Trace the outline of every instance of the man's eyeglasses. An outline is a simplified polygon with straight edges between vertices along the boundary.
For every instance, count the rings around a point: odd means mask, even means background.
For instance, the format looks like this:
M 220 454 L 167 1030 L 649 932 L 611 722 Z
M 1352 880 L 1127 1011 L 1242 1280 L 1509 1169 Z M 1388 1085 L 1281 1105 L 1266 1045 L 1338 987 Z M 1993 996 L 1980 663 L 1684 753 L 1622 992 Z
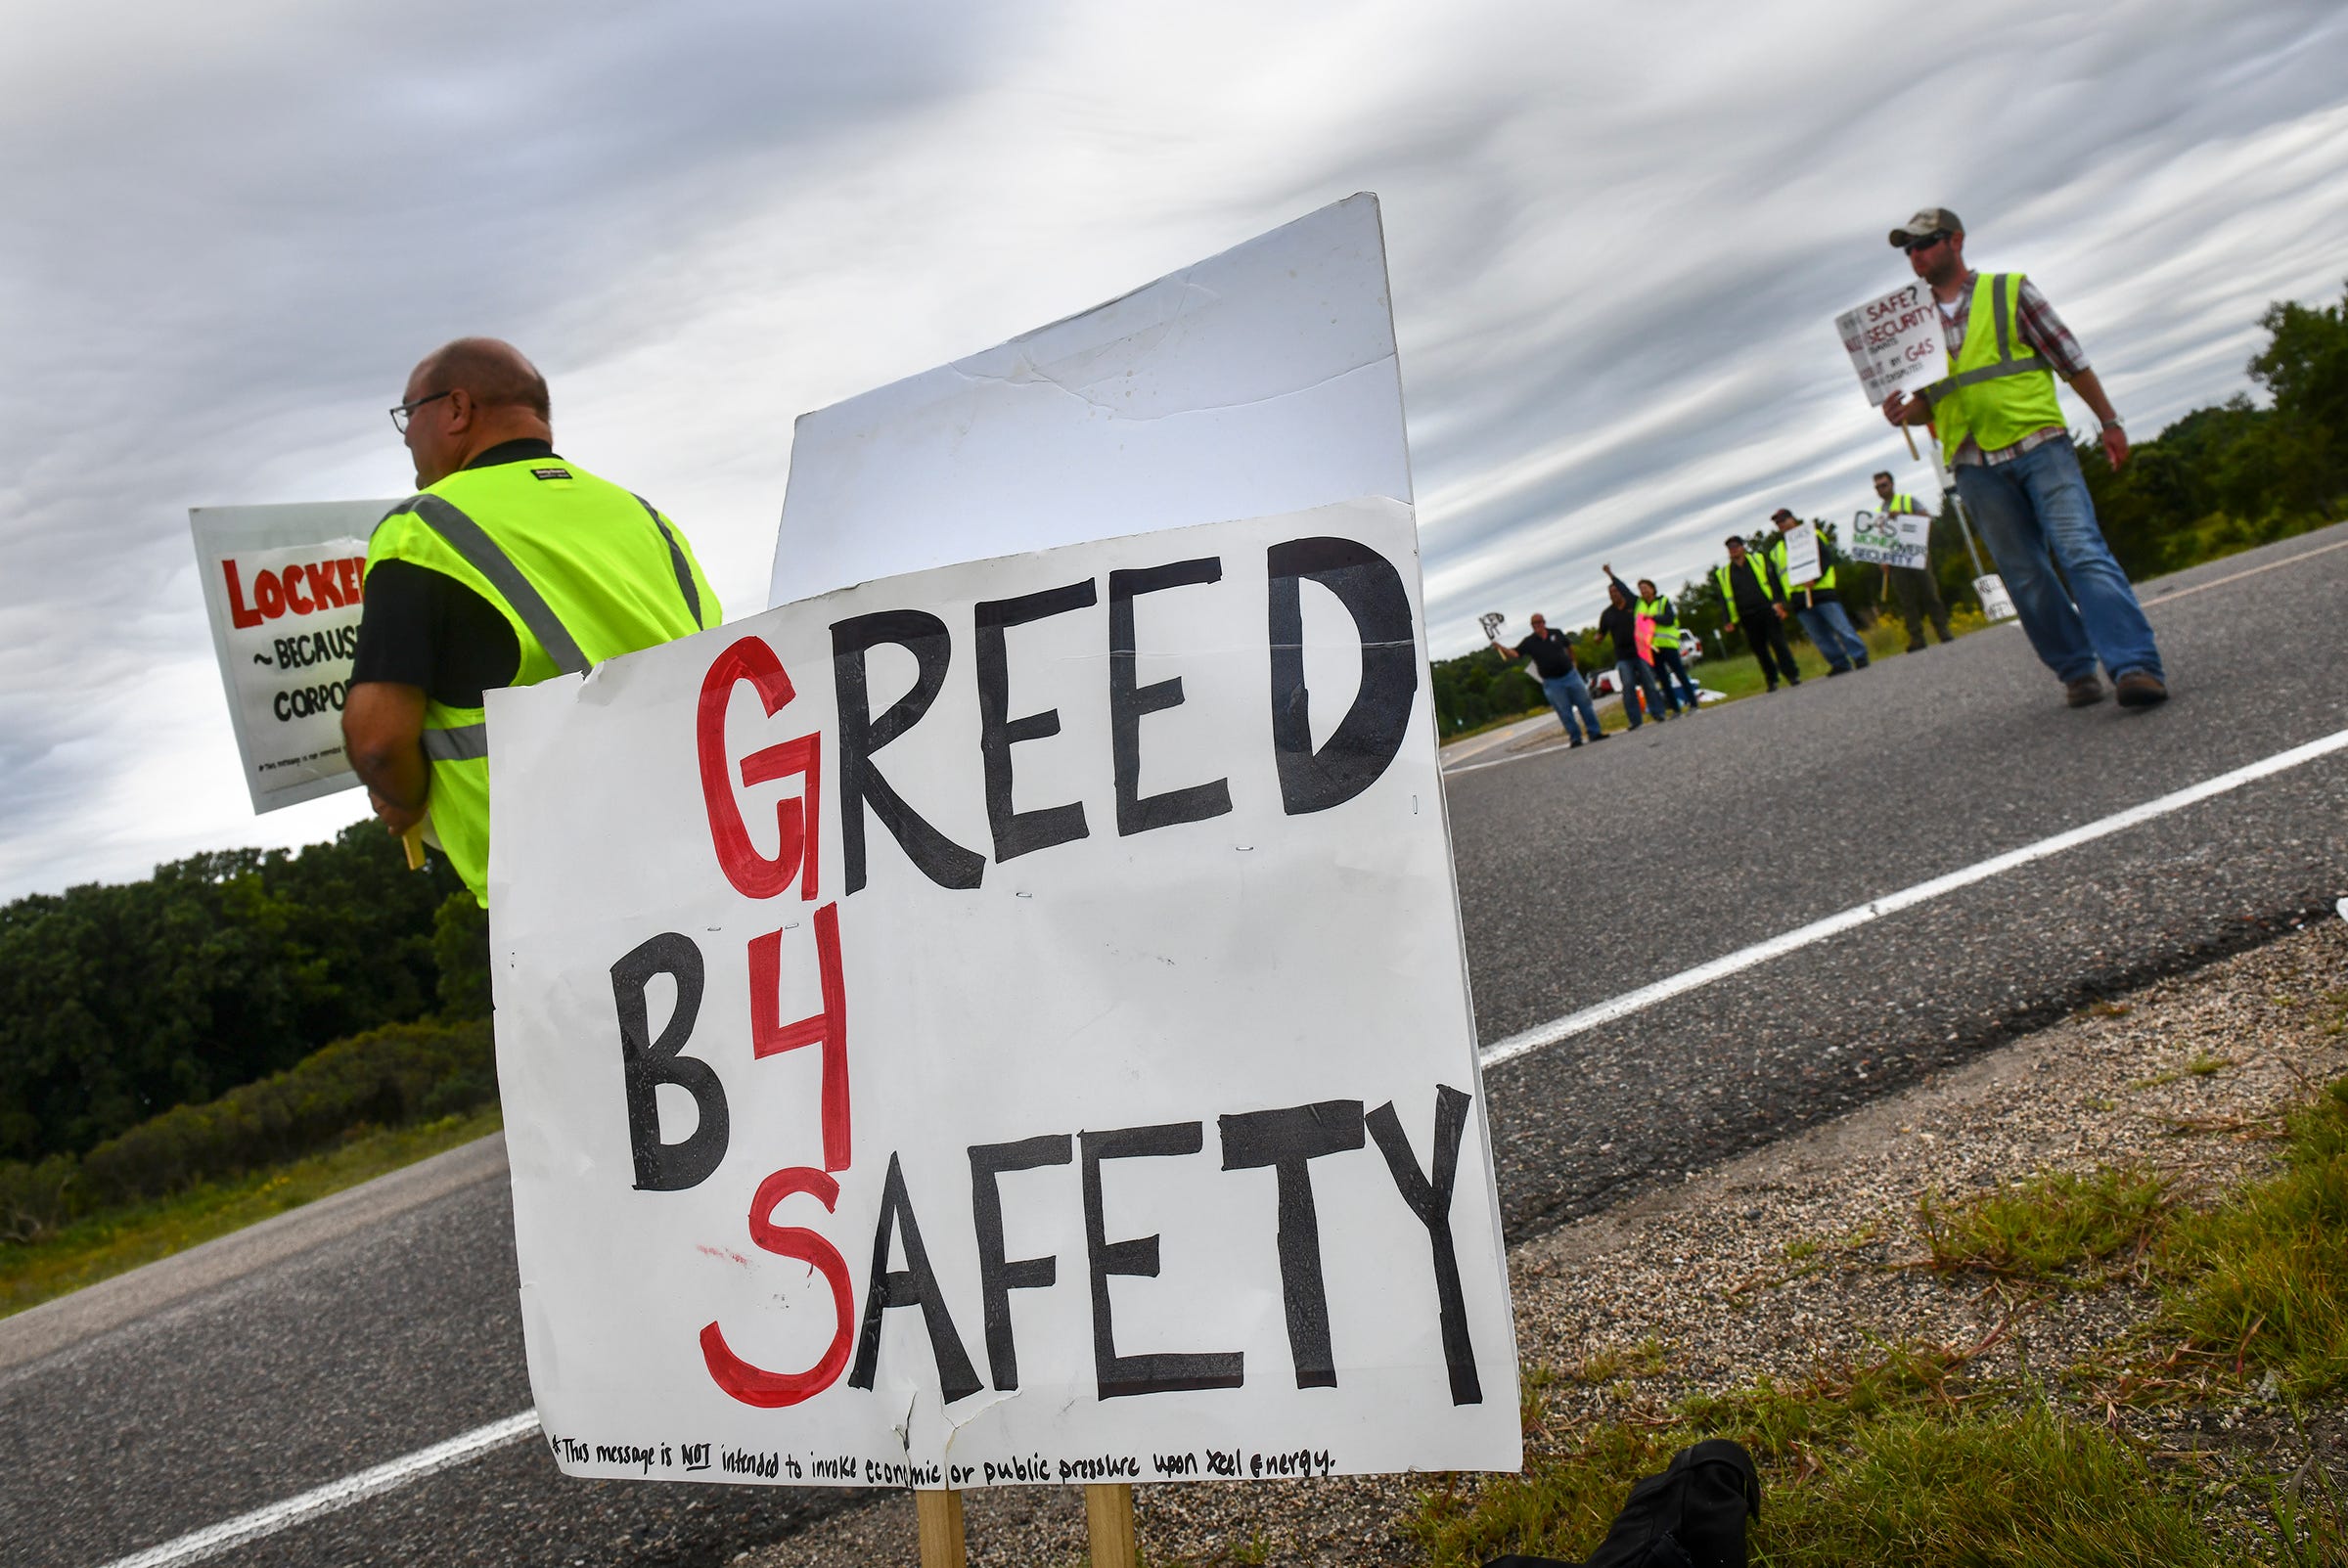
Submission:
M 1951 237 L 1947 232 L 1940 232 L 1926 237 L 1913 238 L 1903 246 L 1906 253 L 1913 255 L 1931 248 L 1940 245 Z
M 393 407 L 388 412 L 396 430 L 404 435 L 408 430 L 412 415 L 417 410 L 429 404 L 451 395 L 454 388 L 433 393 L 420 399 Z

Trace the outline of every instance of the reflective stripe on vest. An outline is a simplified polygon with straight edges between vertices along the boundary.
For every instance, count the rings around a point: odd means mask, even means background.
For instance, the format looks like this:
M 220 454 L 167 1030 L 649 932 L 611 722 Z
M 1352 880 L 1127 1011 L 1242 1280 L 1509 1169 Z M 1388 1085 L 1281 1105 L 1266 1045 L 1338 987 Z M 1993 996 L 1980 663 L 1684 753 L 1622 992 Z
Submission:
M 456 761 L 484 759 L 489 755 L 485 723 L 472 723 L 452 727 L 424 729 L 421 739 L 422 748 L 427 758 L 438 761 Z
M 2001 451 L 2038 430 L 2064 425 L 2050 362 L 2035 348 L 2019 340 L 2018 310 L 2023 274 L 1978 274 L 1974 284 L 1964 345 L 1949 357 L 1950 376 L 1923 388 L 1920 395 L 1928 402 L 1943 445 L 1944 462 L 1952 462 L 1969 435 L 1985 451 Z M 1980 319 L 1985 308 L 1991 319 L 1985 333 Z
M 688 560 L 666 521 L 650 502 L 638 494 L 635 499 L 650 516 L 667 548 L 680 590 L 697 626 L 704 627 L 698 586 L 695 582 Z
M 1677 623 L 1664 618 L 1672 613 L 1672 606 L 1668 598 L 1661 597 L 1651 600 L 1641 600 L 1636 603 L 1636 612 L 1650 619 L 1653 623 L 1650 639 L 1651 647 L 1674 649 L 1680 647 L 1681 633 Z
M 562 673 L 585 674 L 590 663 L 538 590 L 526 579 L 504 551 L 471 517 L 439 496 L 422 492 L 388 515 L 412 512 L 502 595 Z

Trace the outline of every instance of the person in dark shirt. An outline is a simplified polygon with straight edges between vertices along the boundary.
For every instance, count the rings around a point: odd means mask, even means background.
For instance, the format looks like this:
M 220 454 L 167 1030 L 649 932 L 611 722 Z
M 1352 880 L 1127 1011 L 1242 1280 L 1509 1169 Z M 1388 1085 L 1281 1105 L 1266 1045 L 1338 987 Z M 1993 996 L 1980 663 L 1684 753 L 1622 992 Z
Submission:
M 1726 541 L 1730 560 L 1715 570 L 1714 577 L 1721 591 L 1729 627 L 1742 629 L 1760 666 L 1770 692 L 1777 691 L 1782 673 L 1785 681 L 1797 687 L 1801 681 L 1783 623 L 1789 610 L 1781 584 L 1765 554 L 1748 549 L 1744 538 L 1732 534 Z
M 1609 607 L 1601 613 L 1599 631 L 1610 639 L 1615 655 L 1617 684 L 1629 729 L 1638 729 L 1648 716 L 1668 716 L 1665 701 L 1650 665 L 1640 653 L 1637 635 L 1638 619 L 1630 590 L 1618 582 L 1609 582 Z
M 1532 663 L 1545 694 L 1558 713 L 1574 748 L 1584 744 L 1583 725 L 1591 741 L 1603 739 L 1599 719 L 1575 656 L 1572 636 L 1550 629 L 1541 613 L 1531 616 L 1531 634 L 1511 649 L 1492 639 L 1492 645 L 1505 659 L 1525 658 Z

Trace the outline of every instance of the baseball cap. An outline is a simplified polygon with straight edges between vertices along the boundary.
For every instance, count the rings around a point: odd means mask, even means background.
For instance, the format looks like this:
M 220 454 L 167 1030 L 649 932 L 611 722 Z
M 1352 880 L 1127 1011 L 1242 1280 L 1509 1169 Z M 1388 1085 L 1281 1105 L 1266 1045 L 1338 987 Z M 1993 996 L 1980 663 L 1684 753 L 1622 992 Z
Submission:
M 1890 245 L 1894 247 L 1902 247 L 1915 239 L 1921 239 L 1935 234 L 1964 232 L 1964 225 L 1955 212 L 1941 207 L 1925 207 L 1918 210 L 1903 226 L 1890 231 Z
M 1796 516 L 1789 509 L 1782 507 L 1772 514 L 1771 519 L 1773 522 Z

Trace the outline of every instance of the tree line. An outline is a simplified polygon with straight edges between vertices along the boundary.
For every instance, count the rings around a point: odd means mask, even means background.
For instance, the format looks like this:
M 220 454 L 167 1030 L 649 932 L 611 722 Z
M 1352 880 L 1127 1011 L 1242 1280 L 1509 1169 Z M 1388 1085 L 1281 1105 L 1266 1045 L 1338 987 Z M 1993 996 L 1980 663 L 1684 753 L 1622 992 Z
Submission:
M 2103 533 L 2132 580 L 2160 575 L 2325 525 L 2348 510 L 2348 291 L 2340 303 L 2325 306 L 2276 301 L 2260 318 L 2267 343 L 2247 364 L 2249 379 L 2267 397 L 2263 406 L 2246 393 L 2190 412 L 2134 448 L 2129 462 L 2115 473 L 2093 440 L 2078 447 L 2082 466 Z M 1439 733 L 1446 736 L 1543 706 L 1541 692 L 1520 663 L 1509 663 L 1487 648 L 1429 667 Z M 1932 528 L 1930 564 L 1945 604 L 1978 608 L 1972 568 L 1952 502 L 1946 498 Z M 1726 618 L 1717 583 L 1709 575 L 1682 584 L 1674 599 L 1683 624 L 1703 635 L 1707 652 L 1720 653 Z M 1854 613 L 1874 609 L 1881 596 L 1881 568 L 1844 561 L 1837 583 Z M 1586 667 L 1611 667 L 1614 650 L 1590 627 L 1577 633 Z
M 397 843 L 369 822 L 297 851 L 245 849 L 210 852 L 161 866 L 146 880 L 28 896 L 0 908 L 0 1160 L 36 1161 L 53 1154 L 80 1155 L 160 1114 L 289 1069 L 331 1042 L 392 1024 L 487 1016 L 486 918 L 442 862 L 420 874 L 408 871 Z

